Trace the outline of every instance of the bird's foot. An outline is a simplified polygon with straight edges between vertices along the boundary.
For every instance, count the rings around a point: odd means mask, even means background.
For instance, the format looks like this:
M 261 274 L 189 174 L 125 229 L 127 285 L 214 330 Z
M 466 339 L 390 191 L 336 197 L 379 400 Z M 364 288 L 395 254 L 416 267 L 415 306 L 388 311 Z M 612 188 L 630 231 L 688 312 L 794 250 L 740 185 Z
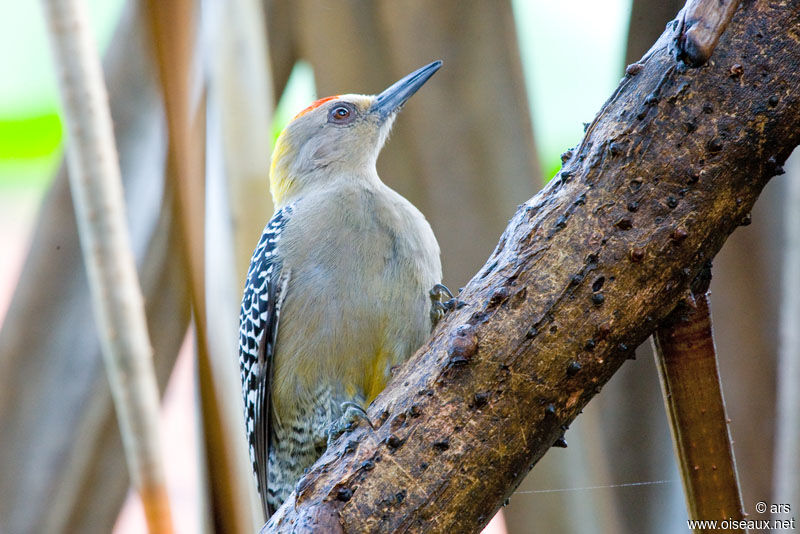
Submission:
M 331 424 L 328 430 L 328 434 L 327 443 L 328 447 L 340 436 L 344 433 L 355 429 L 360 420 L 364 420 L 374 431 L 374 428 L 366 412 L 362 406 L 355 402 L 349 401 L 345 401 L 340 406 L 343 411 L 342 416 Z
M 429 293 L 432 303 L 430 314 L 433 328 L 450 310 L 461 308 L 465 303 L 455 298 L 450 290 L 442 284 L 438 283 L 431 289 Z
M 453 296 L 451 291 L 445 286 L 437 282 L 429 292 L 431 300 L 431 308 L 430 315 L 433 328 L 442 319 L 449 310 L 445 303 L 449 301 Z

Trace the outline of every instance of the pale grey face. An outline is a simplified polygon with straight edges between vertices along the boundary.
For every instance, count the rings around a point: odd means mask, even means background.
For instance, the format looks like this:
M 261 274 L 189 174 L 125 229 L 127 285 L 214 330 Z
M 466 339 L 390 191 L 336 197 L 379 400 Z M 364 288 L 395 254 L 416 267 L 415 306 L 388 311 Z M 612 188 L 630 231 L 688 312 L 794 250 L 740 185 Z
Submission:
M 353 94 L 340 96 L 326 102 L 298 117 L 287 129 L 285 140 L 295 149 L 295 162 L 291 170 L 296 176 L 322 168 L 344 172 L 361 170 L 370 165 L 374 167 L 378 154 L 390 130 L 395 114 L 384 116 L 374 111 L 372 107 L 377 97 Z
M 397 113 L 403 105 L 441 66 L 441 62 L 437 61 L 416 70 L 395 83 L 377 96 L 353 94 L 341 95 L 320 100 L 298 115 L 282 133 L 275 148 L 271 177 L 271 187 L 275 198 L 282 198 L 282 192 L 293 191 L 312 185 L 321 184 L 336 176 L 375 176 L 375 164 L 380 150 L 385 142 Z

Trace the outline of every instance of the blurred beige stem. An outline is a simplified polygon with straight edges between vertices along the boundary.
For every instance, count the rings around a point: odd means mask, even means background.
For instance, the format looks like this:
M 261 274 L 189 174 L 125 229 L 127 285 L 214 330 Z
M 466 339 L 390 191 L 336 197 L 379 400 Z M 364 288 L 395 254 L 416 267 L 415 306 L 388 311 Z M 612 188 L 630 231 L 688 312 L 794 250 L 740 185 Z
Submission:
M 785 236 L 783 250 L 782 283 L 779 332 L 780 340 L 778 363 L 780 371 L 777 376 L 776 450 L 775 448 L 773 503 L 800 503 L 800 482 L 797 475 L 800 468 L 800 395 L 797 386 L 800 375 L 800 302 L 797 298 L 800 293 L 800 207 L 800 152 L 796 151 L 787 163 L 788 176 L 784 206 Z M 775 519 L 788 519 L 785 514 L 773 514 Z
M 143 3 L 162 96 L 169 139 L 167 162 L 167 186 L 174 195 L 174 209 L 181 239 L 180 251 L 188 278 L 195 330 L 200 411 L 202 422 L 203 477 L 212 532 L 236 534 L 252 530 L 252 518 L 247 490 L 253 475 L 239 468 L 246 453 L 240 432 L 241 410 L 230 410 L 239 404 L 227 401 L 240 397 L 241 391 L 235 367 L 217 363 L 232 358 L 229 352 L 218 350 L 221 345 L 211 345 L 211 341 L 220 339 L 217 329 L 226 330 L 225 324 L 211 323 L 215 333 L 210 335 L 207 298 L 206 253 L 208 210 L 206 199 L 208 193 L 205 172 L 205 148 L 207 91 L 205 74 L 198 76 L 197 68 L 205 63 L 197 63 L 199 18 L 198 13 L 199 2 L 192 0 L 148 0 Z M 229 327 L 235 332 L 236 323 L 232 322 Z
M 90 35 L 85 5 L 79 0 L 43 0 L 43 4 L 56 66 L 68 136 L 67 150 L 70 180 L 82 248 L 87 269 L 95 316 L 100 328 L 105 362 L 130 472 L 135 486 L 141 495 L 150 533 L 170 533 L 172 528 L 158 435 L 158 393 L 152 359 L 152 350 L 147 332 L 143 301 L 138 281 L 126 223 L 121 179 L 99 55 Z
M 258 0 L 228 0 L 215 3 L 218 11 L 216 18 L 219 22 L 213 31 L 213 46 L 211 50 L 211 78 L 209 83 L 219 104 L 225 178 L 230 192 L 228 204 L 233 228 L 233 252 L 235 256 L 236 312 L 253 250 L 272 211 L 268 182 L 270 159 L 268 151 L 271 143 L 272 108 L 275 102 L 263 7 Z

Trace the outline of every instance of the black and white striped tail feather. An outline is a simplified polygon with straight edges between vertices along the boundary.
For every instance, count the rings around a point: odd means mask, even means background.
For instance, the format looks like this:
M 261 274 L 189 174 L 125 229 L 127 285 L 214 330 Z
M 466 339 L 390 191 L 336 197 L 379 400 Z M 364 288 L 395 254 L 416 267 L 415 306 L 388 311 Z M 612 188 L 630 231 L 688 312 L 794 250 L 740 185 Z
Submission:
M 289 205 L 277 211 L 267 224 L 253 254 L 247 276 L 240 314 L 240 330 L 239 347 L 240 369 L 245 407 L 245 419 L 250 455 L 264 512 L 268 516 L 274 511 L 268 509 L 267 496 L 268 465 L 270 434 L 269 422 L 270 414 L 270 392 L 273 367 L 271 363 L 277 337 L 280 309 L 289 279 L 289 271 L 283 270 L 278 251 L 282 230 L 294 209 Z

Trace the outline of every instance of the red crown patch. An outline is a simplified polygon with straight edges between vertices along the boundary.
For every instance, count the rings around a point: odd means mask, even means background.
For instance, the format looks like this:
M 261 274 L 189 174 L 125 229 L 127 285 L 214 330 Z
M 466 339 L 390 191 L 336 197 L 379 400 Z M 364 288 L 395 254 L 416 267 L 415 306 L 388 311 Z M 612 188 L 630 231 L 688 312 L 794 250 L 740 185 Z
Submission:
M 336 96 L 331 96 L 323 98 L 317 100 L 307 107 L 295 115 L 294 120 L 315 109 L 327 102 L 335 99 L 339 97 L 339 95 L 334 95 Z

